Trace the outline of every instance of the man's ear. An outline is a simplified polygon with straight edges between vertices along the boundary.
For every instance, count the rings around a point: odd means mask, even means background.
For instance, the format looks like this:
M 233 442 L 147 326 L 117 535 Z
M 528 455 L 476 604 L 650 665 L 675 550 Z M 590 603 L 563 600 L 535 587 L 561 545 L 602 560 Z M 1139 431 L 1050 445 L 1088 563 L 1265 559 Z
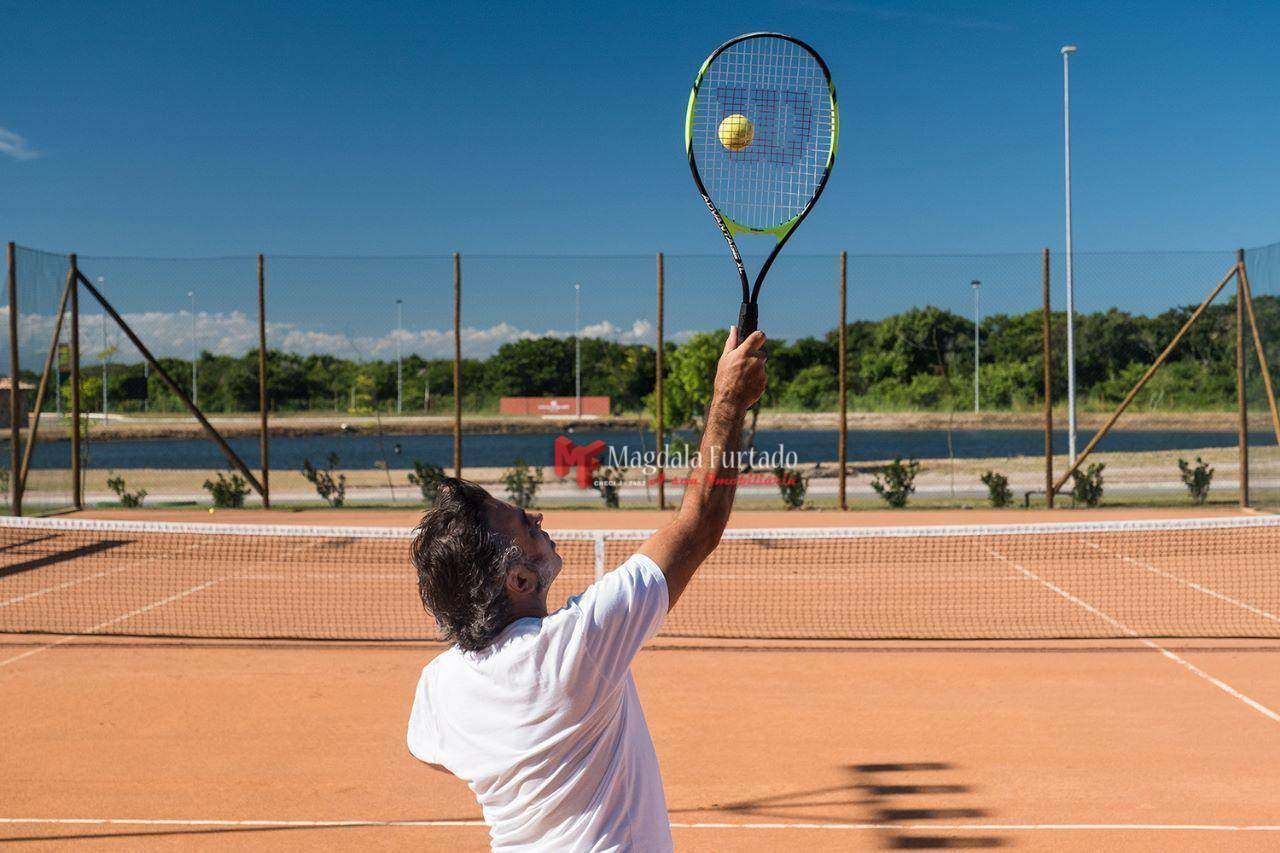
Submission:
M 539 578 L 537 573 L 525 564 L 521 563 L 509 572 L 506 579 L 506 587 L 509 593 L 518 596 L 528 596 L 537 594 Z

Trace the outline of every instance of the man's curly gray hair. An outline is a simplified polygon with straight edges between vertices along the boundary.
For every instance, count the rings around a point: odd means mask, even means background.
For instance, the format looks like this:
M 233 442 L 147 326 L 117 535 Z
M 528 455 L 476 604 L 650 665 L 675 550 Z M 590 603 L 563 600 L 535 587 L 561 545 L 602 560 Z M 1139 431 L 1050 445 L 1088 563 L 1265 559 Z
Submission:
M 456 478 L 447 478 L 441 482 L 435 505 L 416 528 L 411 551 L 412 561 L 416 569 L 419 593 L 425 609 L 432 614 L 445 638 L 466 650 L 475 651 L 485 648 L 512 620 L 505 584 L 511 570 L 522 564 L 529 565 L 537 571 L 540 587 L 548 583 L 545 568 L 531 562 L 511 538 L 492 528 L 486 516 L 487 492 L 476 484 Z

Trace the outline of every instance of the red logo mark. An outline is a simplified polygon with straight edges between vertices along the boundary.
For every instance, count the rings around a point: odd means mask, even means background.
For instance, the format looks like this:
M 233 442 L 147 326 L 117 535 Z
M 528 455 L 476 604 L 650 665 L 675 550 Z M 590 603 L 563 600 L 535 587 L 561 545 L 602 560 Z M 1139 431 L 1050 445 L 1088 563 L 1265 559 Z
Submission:
M 554 440 L 554 458 L 555 474 L 559 477 L 567 476 L 571 468 L 577 468 L 576 481 L 581 489 L 591 489 L 594 471 L 601 465 L 598 456 L 606 449 L 606 443 L 601 439 L 584 446 L 576 446 L 569 437 L 561 436 Z

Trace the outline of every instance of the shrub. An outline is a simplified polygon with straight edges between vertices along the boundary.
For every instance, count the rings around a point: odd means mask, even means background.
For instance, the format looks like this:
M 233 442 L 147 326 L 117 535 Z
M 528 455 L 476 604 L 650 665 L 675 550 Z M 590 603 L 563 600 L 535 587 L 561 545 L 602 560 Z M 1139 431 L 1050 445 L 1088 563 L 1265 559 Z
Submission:
M 914 480 L 920 468 L 919 462 L 913 458 L 904 464 L 901 457 L 897 455 L 892 462 L 882 467 L 873 480 L 871 486 L 891 507 L 900 508 L 906 505 L 910 495 L 915 491 Z
M 1180 471 L 1182 480 L 1188 489 L 1192 498 L 1196 504 L 1204 504 L 1208 497 L 1214 469 L 1197 456 L 1194 467 L 1190 465 L 1183 459 L 1179 458 L 1177 464 Z
M 1084 504 L 1089 507 L 1097 507 L 1103 496 L 1103 477 L 1102 473 L 1105 467 L 1105 463 L 1093 463 L 1083 473 L 1078 469 L 1072 472 L 1073 485 L 1071 493 L 1074 501 Z
M 534 505 L 537 491 L 543 480 L 543 469 L 539 467 L 535 469 L 530 467 L 522 458 L 517 458 L 514 463 L 514 467 L 503 474 L 500 479 L 505 486 L 509 497 L 512 503 L 521 508 L 528 508 Z
M 148 493 L 144 488 L 132 493 L 127 491 L 125 481 L 122 476 L 108 478 L 107 483 L 108 488 L 115 492 L 120 500 L 121 506 L 127 508 L 135 508 L 140 507 Z
M 796 469 L 778 466 L 773 471 L 784 504 L 788 510 L 798 509 L 804 506 L 809 478 Z
M 994 508 L 1002 508 L 1008 506 L 1013 501 L 1013 494 L 1008 485 L 1008 477 L 990 470 L 981 475 L 981 480 L 988 489 L 988 500 Z
M 303 475 L 315 488 L 318 495 L 334 508 L 341 507 L 345 499 L 345 474 L 338 474 L 335 479 L 334 471 L 340 459 L 336 453 L 330 452 L 327 458 L 327 468 L 323 470 L 317 469 L 305 458 L 301 470 Z
M 408 474 L 408 479 L 410 483 L 419 487 L 424 501 L 428 506 L 434 505 L 440 485 L 445 478 L 445 474 L 441 466 L 414 460 L 413 465 L 413 471 Z
M 603 498 L 608 508 L 618 508 L 620 504 L 620 492 L 627 469 L 621 467 L 610 466 L 597 469 L 593 481 L 593 485 Z
M 218 473 L 216 481 L 205 480 L 202 487 L 210 492 L 213 500 L 213 506 L 217 508 L 242 508 L 249 490 L 247 483 L 237 472 L 230 471 L 228 476 L 222 472 Z

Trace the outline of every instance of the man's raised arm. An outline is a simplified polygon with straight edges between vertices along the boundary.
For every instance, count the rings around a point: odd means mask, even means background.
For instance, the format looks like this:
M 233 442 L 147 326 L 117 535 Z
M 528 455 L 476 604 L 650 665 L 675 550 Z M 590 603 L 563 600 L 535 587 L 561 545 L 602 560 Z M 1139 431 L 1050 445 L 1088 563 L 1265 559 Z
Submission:
M 675 604 L 695 571 L 718 544 L 728 520 L 737 486 L 737 467 L 743 421 L 747 410 L 760 398 L 765 386 L 765 357 L 759 352 L 765 341 L 763 333 L 756 331 L 739 345 L 737 328 L 732 328 L 717 366 L 713 394 L 696 466 L 691 472 L 680 508 L 674 520 L 651 537 L 639 550 L 659 566 L 666 578 L 669 608 Z

